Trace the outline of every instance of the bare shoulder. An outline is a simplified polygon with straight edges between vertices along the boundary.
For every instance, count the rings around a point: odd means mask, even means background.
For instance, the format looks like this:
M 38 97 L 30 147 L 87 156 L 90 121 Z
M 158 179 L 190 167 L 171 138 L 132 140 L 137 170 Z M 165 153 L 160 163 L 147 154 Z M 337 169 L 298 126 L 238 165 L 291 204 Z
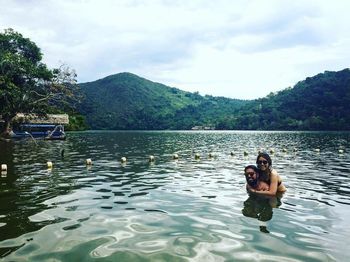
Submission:
M 279 175 L 277 171 L 274 169 L 271 170 L 271 175 L 279 176 L 277 175 Z

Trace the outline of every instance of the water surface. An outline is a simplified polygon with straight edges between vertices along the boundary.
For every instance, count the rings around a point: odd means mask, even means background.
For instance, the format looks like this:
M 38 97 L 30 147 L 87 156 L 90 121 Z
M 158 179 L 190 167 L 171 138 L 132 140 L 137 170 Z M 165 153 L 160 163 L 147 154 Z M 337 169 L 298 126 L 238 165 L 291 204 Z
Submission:
M 95 132 L 69 133 L 66 141 L 20 141 L 0 144 L 0 163 L 6 163 L 9 171 L 1 173 L 0 184 L 0 256 L 6 261 L 193 261 L 344 261 L 350 256 L 349 245 L 350 227 L 347 221 L 350 214 L 350 133 L 256 132 L 118 132 L 104 131 Z M 262 148 L 268 150 L 273 149 L 273 166 L 282 176 L 288 189 L 282 198 L 267 199 L 251 197 L 245 192 L 244 165 L 255 163 L 257 152 Z M 47 169 L 46 161 L 53 161 L 53 169 Z M 92 166 L 86 166 L 85 161 L 88 157 L 92 159 Z M 175 152 L 180 156 L 178 160 L 171 159 Z M 128 158 L 126 163 L 119 162 L 122 156 Z M 194 159 L 195 152 L 202 156 L 199 160 Z M 150 155 L 155 156 L 155 162 L 148 161 Z

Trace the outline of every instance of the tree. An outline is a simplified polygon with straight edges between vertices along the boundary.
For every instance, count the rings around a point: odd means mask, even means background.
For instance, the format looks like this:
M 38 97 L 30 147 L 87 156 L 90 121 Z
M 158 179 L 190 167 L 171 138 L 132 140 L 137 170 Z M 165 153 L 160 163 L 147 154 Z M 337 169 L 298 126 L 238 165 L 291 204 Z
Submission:
M 72 102 L 78 99 L 78 86 L 76 83 L 76 75 L 75 71 L 64 65 L 57 69 L 49 70 L 45 64 L 41 62 L 42 58 L 42 54 L 39 47 L 28 38 L 24 38 L 20 33 L 16 32 L 12 29 L 6 29 L 4 33 L 0 33 L 0 114 L 5 123 L 0 131 L 1 135 L 9 128 L 12 120 L 18 112 L 27 113 L 33 113 L 45 115 L 48 110 L 60 109 L 64 109 L 73 103 Z

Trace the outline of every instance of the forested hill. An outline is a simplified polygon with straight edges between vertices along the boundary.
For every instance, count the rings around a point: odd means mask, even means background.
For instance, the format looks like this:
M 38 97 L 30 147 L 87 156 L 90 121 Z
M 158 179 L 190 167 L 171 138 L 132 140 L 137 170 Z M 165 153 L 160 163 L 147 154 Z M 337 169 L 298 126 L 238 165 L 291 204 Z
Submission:
M 227 124 L 226 128 L 240 129 L 281 130 L 350 130 L 350 69 L 346 69 L 336 72 L 326 72 L 306 79 L 297 83 L 294 87 L 283 90 L 275 94 L 271 94 L 264 98 L 256 100 L 247 107 L 242 108 Z
M 93 129 L 119 129 L 123 130 L 127 129 L 146 130 L 169 129 L 190 129 L 194 126 L 216 126 L 217 119 L 226 115 L 234 115 L 235 111 L 247 103 L 243 100 L 223 98 L 223 97 L 202 96 L 197 93 L 191 93 L 150 81 L 130 73 L 120 73 L 92 82 L 80 84 L 83 92 L 86 97 L 81 106 L 80 111 L 86 118 L 88 125 Z
M 167 129 L 189 129 L 195 126 L 205 126 L 217 129 L 256 130 L 350 130 L 350 69 L 345 69 L 338 72 L 326 72 L 307 79 L 296 84 L 293 88 L 289 88 L 263 98 L 249 101 L 219 97 L 202 96 L 197 93 L 191 93 L 150 81 L 129 73 L 122 73 L 114 75 L 92 82 L 80 84 L 86 97 L 80 108 L 81 113 L 86 116 L 87 122 L 92 129 L 139 129 L 144 130 Z

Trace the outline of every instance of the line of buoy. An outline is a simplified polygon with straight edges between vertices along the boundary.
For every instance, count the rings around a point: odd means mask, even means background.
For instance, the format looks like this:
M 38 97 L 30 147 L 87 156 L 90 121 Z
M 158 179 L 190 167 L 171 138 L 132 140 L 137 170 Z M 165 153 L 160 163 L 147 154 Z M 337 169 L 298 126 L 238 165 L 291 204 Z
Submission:
M 1 174 L 6 176 L 7 172 L 7 165 L 5 164 L 1 164 Z M 92 160 L 93 159 L 89 158 L 85 160 L 85 162 L 87 166 L 91 166 L 92 164 Z M 53 166 L 53 162 L 51 161 L 47 161 L 47 168 L 52 170 Z M 194 158 L 197 160 L 201 159 L 201 155 L 198 152 L 194 154 Z M 125 157 L 121 157 L 120 161 L 123 165 L 127 162 L 127 158 Z M 150 155 L 148 160 L 150 161 L 148 162 L 155 162 L 155 157 L 152 155 Z M 175 160 L 179 159 L 179 155 L 175 153 L 171 156 Z M 208 158 L 212 158 L 215 156 L 214 153 L 210 152 L 209 154 L 208 152 Z M 343 149 L 338 149 L 338 153 L 340 154 L 344 154 L 345 150 Z M 244 157 L 249 155 L 248 151 L 244 150 L 243 153 Z M 321 150 L 318 148 L 314 148 L 314 152 L 319 153 Z M 231 151 L 229 155 L 234 156 L 235 155 L 235 151 Z M 283 148 L 281 152 L 287 152 L 287 148 Z M 270 149 L 269 153 L 275 153 L 274 149 Z M 293 147 L 293 151 L 295 152 L 299 149 Z M 260 149 L 259 152 L 261 152 Z

